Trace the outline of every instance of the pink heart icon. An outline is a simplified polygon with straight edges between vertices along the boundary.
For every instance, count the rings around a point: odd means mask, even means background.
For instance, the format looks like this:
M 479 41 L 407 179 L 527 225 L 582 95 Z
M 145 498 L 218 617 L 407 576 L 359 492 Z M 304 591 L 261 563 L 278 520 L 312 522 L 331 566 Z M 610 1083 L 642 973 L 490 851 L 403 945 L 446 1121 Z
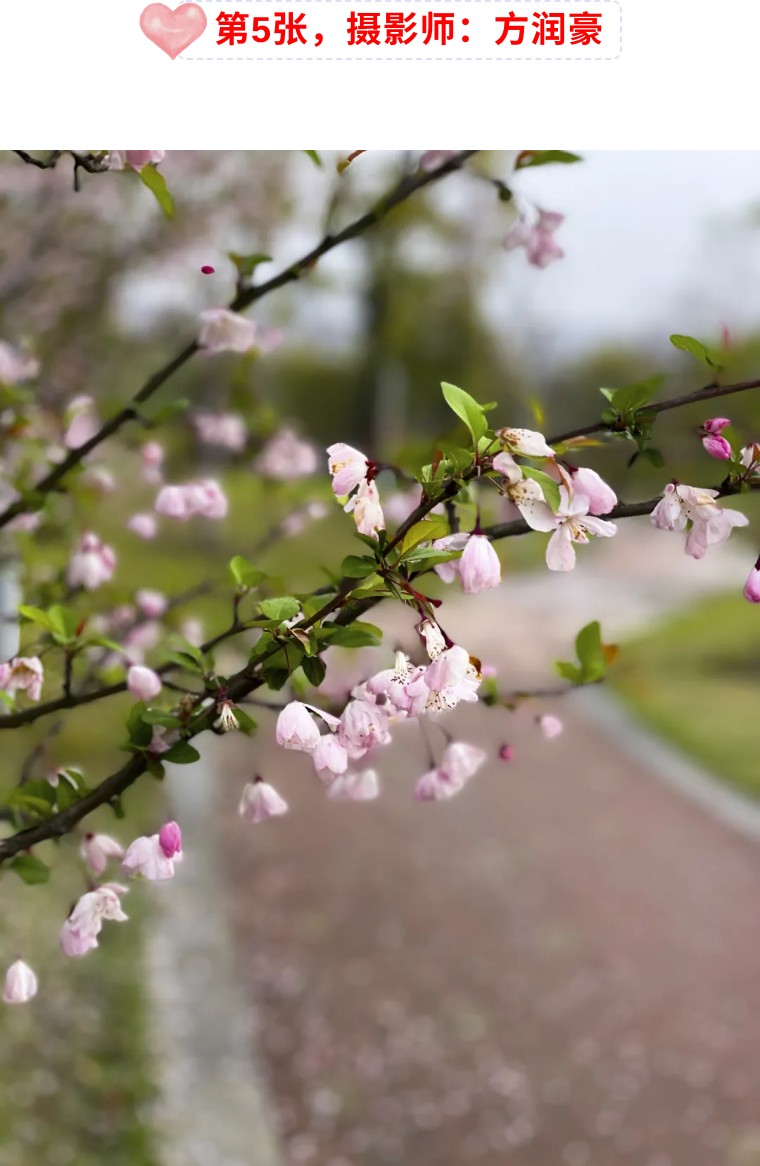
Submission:
M 145 8 L 140 17 L 140 26 L 146 37 L 166 53 L 171 59 L 175 59 L 185 49 L 200 37 L 206 28 L 207 20 L 205 13 L 199 4 L 191 3 L 181 4 L 174 12 L 162 3 L 152 3 Z

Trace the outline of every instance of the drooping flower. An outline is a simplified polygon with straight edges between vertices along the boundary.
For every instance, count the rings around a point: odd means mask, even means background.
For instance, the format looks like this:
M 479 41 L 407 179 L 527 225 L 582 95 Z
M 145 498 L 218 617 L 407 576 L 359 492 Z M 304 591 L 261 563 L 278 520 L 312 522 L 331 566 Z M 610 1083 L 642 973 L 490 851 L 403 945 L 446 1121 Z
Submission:
M 504 427 L 497 431 L 497 435 L 509 453 L 529 457 L 554 457 L 554 451 L 546 442 L 544 435 L 536 431 L 519 428 Z
M 432 545 L 433 549 L 448 552 L 462 551 L 467 544 L 470 536 L 467 532 L 457 532 L 433 541 Z M 459 575 L 461 558 L 436 564 L 434 570 L 444 583 L 452 583 Z
M 112 548 L 101 541 L 94 533 L 88 532 L 83 535 L 69 563 L 66 577 L 69 587 L 81 587 L 91 592 L 112 578 L 116 565 L 116 555 Z
M 379 794 L 379 783 L 377 771 L 371 768 L 356 772 L 348 772 L 339 776 L 329 785 L 327 793 L 329 798 L 336 800 L 367 801 L 376 799 Z
M 166 613 L 168 606 L 168 601 L 166 596 L 161 592 L 149 589 L 138 589 L 135 594 L 135 601 L 142 614 L 151 619 L 159 619 Z
M 237 313 L 225 308 L 203 310 L 200 315 L 200 326 L 198 340 L 199 346 L 211 353 L 230 351 L 242 354 L 258 348 L 258 326 L 255 321 L 247 319 Z
M 81 896 L 75 905 L 61 928 L 60 943 L 63 954 L 72 957 L 80 957 L 98 946 L 98 939 L 104 920 L 126 921 L 128 917 L 121 908 L 119 894 L 114 884 L 101 886 Z
M 444 770 L 453 781 L 465 782 L 472 777 L 487 759 L 487 753 L 478 747 L 466 742 L 452 741 L 446 746 L 441 759 L 440 768 Z
M 385 530 L 385 522 L 377 487 L 374 481 L 363 480 L 359 484 L 357 491 L 349 500 L 344 507 L 345 511 L 353 514 L 358 532 L 377 539 L 379 530 Z
M 41 660 L 37 657 L 16 657 L 9 662 L 0 664 L 0 689 L 11 695 L 24 690 L 31 701 L 39 701 L 41 694 L 44 677 L 44 672 Z
M 438 801 L 450 798 L 464 788 L 464 782 L 456 782 L 445 769 L 436 767 L 428 771 L 419 778 L 415 786 L 414 793 L 415 799 L 419 801 Z
M 544 737 L 549 740 L 553 739 L 563 732 L 564 726 L 561 720 L 555 716 L 547 714 L 537 718 L 537 723 Z
M 161 692 L 162 686 L 161 677 L 152 669 L 139 665 L 132 665 L 129 669 L 127 675 L 127 686 L 129 693 L 139 701 L 149 702 Z
M 319 469 L 319 459 L 315 447 L 310 443 L 302 439 L 291 429 L 283 428 L 269 439 L 254 462 L 254 468 L 263 476 L 282 481 L 293 480 L 314 474 Z
M 428 710 L 440 710 L 453 708 L 460 702 L 476 702 L 478 698 L 477 691 L 482 678 L 466 650 L 458 645 L 454 645 L 438 655 L 426 669 L 422 679 L 429 690 L 429 694 L 426 706 Z
M 465 593 L 473 594 L 499 586 L 501 579 L 501 565 L 497 554 L 488 538 L 476 529 L 469 538 L 459 561 L 459 576 Z
M 160 834 L 149 836 L 141 836 L 134 840 L 127 849 L 122 864 L 122 870 L 130 877 L 141 876 L 150 881 L 170 879 L 175 875 L 174 863 L 182 858 L 181 850 L 173 853 L 167 853 L 167 849 L 161 843 Z
M 4 980 L 3 999 L 4 1003 L 13 1004 L 26 1003 L 36 995 L 38 990 L 38 982 L 37 977 L 33 970 L 22 959 L 16 959 L 7 970 Z
M 332 732 L 321 736 L 312 754 L 314 765 L 318 773 L 326 773 L 335 776 L 345 773 L 348 766 L 348 754 L 345 748 Z
M 692 487 L 677 483 L 669 483 L 665 488 L 662 499 L 652 511 L 651 522 L 659 530 L 682 531 L 691 523 L 685 545 L 685 552 L 696 559 L 701 559 L 709 546 L 725 541 L 734 527 L 746 526 L 749 522 L 746 516 L 732 509 L 722 509 L 715 500 L 719 495 L 719 491 L 713 489 Z
M 427 653 L 431 660 L 435 660 L 446 650 L 447 646 L 446 640 L 439 626 L 430 619 L 425 618 L 415 627 L 425 644 Z
M 100 877 L 105 871 L 110 858 L 123 858 L 124 850 L 120 843 L 109 835 L 103 834 L 87 833 L 84 838 L 80 847 L 80 855 L 96 877 Z
M 297 701 L 290 701 L 279 714 L 276 725 L 276 739 L 278 744 L 287 749 L 312 753 L 320 742 L 320 732 L 307 707 L 304 703 Z
M 554 261 L 563 258 L 565 253 L 556 242 L 554 234 L 564 220 L 564 215 L 539 209 L 536 221 L 531 225 L 523 218 L 513 227 L 504 239 L 505 250 L 511 251 L 520 247 L 524 247 L 529 262 L 536 267 L 544 268 Z
M 743 595 L 746 600 L 753 603 L 760 603 L 760 557 L 749 575 L 743 590 Z
M 218 703 L 217 710 L 219 714 L 214 726 L 223 732 L 227 732 L 235 730 L 239 728 L 239 722 L 235 712 L 234 705 L 228 700 L 223 700 Z
M 219 483 L 211 478 L 199 481 L 193 481 L 180 485 L 166 485 L 160 490 L 155 502 L 155 510 L 159 515 L 184 520 L 197 516 L 218 520 L 224 518 L 228 510 L 228 501 Z
M 247 782 L 243 789 L 239 805 L 239 814 L 245 820 L 253 824 L 259 824 L 273 817 L 285 814 L 288 810 L 288 804 L 271 785 L 258 776 L 252 781 Z
M 337 443 L 328 447 L 328 470 L 333 480 L 332 485 L 333 491 L 336 497 L 341 498 L 347 496 L 365 479 L 370 463 L 364 454 L 352 447 L 344 443 Z
M 388 744 L 391 738 L 388 729 L 388 715 L 383 708 L 364 700 L 351 699 L 348 703 L 343 712 L 337 732 L 340 744 L 344 747 L 349 758 L 356 760 L 363 756 L 376 745 Z

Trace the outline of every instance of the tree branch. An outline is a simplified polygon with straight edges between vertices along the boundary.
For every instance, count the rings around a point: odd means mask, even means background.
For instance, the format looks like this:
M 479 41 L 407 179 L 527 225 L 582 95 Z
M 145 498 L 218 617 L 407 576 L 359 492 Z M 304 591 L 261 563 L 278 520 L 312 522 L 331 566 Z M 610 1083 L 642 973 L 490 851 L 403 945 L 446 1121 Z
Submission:
M 356 238 L 417 192 L 460 169 L 477 151 L 462 151 L 435 170 L 407 175 L 377 205 L 336 234 L 325 236 L 318 245 L 296 262 L 264 283 L 242 290 L 230 303 L 229 310 L 241 312 L 270 293 L 297 280 L 316 265 L 321 258 L 344 243 Z M 34 505 L 22 498 L 7 507 L 0 515 L 0 529 L 6 526 L 13 518 L 38 506 L 40 495 L 44 496 L 55 490 L 67 475 L 95 449 L 129 422 L 139 417 L 139 407 L 153 396 L 171 377 L 201 350 L 197 341 L 193 341 L 151 376 L 125 406 L 103 425 L 87 442 L 73 450 L 29 491 L 36 500 Z M 43 164 L 28 156 L 25 161 L 46 168 Z

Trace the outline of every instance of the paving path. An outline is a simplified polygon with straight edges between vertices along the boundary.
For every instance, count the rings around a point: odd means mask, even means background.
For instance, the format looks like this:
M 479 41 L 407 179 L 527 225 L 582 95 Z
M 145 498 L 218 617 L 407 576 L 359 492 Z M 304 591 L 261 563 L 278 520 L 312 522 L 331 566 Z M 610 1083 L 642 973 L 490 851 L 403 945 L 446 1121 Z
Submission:
M 427 767 L 425 745 L 414 725 L 404 726 L 377 760 L 383 775 L 382 798 L 368 805 L 328 804 L 305 759 L 267 746 L 265 730 L 254 743 L 228 740 L 218 745 L 219 815 L 240 974 L 258 1017 L 258 1048 L 269 1080 L 288 1166 L 458 1166 L 470 1162 L 493 1166 L 754 1166 L 760 1163 L 760 850 L 652 775 L 645 756 L 632 756 L 569 699 L 562 709 L 567 731 L 552 743 L 539 737 L 531 711 L 456 710 L 447 722 L 461 737 L 486 743 L 495 758 L 458 799 L 422 806 L 411 801 L 412 780 Z M 646 531 L 620 545 L 618 566 L 601 556 L 573 576 L 520 580 L 457 607 L 446 627 L 476 653 L 513 666 L 515 683 L 547 675 L 547 660 L 565 653 L 578 626 L 598 614 L 614 636 L 684 598 L 684 574 L 711 563 L 712 586 L 736 582 L 745 566 L 735 554 L 693 565 L 664 534 L 656 575 L 633 585 Z M 292 806 L 291 815 L 258 828 L 247 828 L 234 816 L 241 780 L 254 768 L 273 778 Z M 496 748 L 507 739 L 516 749 L 513 762 L 496 761 Z

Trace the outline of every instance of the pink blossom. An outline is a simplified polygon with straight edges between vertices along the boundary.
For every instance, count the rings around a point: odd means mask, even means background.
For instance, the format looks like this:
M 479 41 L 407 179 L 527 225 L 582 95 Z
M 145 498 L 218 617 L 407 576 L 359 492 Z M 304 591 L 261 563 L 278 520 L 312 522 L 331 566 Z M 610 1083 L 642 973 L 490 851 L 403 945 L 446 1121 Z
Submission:
M 165 485 L 158 494 L 155 503 L 155 511 L 162 516 L 186 520 L 197 515 L 212 519 L 221 519 L 226 516 L 228 508 L 227 499 L 219 483 L 214 480 L 208 479 L 201 481 L 193 481 L 179 486 Z
M 326 771 L 330 774 L 337 776 L 345 772 L 348 766 L 348 754 L 345 748 L 333 733 L 329 733 L 320 737 L 319 741 L 312 754 L 314 765 L 317 772 Z
M 0 664 L 0 689 L 11 695 L 24 690 L 31 701 L 39 701 L 41 694 L 44 676 L 43 666 L 39 657 L 16 657 L 7 663 Z
M 543 269 L 555 260 L 563 258 L 565 253 L 556 242 L 554 234 L 564 220 L 564 216 L 558 213 L 539 210 L 536 222 L 531 226 L 523 219 L 514 226 L 504 239 L 504 248 L 509 251 L 523 247 L 531 264 Z
M 148 753 L 154 756 L 159 756 L 169 751 L 178 738 L 178 734 L 176 730 L 169 730 L 164 726 L 157 725 L 153 727 L 152 739 L 148 747 Z
M 258 777 L 244 785 L 238 810 L 241 817 L 252 824 L 259 824 L 273 817 L 285 814 L 288 810 L 288 804 L 270 784 Z
M 31 968 L 21 959 L 16 959 L 7 970 L 4 980 L 3 999 L 4 1003 L 13 1004 L 26 1003 L 37 994 L 38 986 L 37 976 Z
M 138 171 L 150 164 L 156 165 L 163 161 L 167 152 L 162 150 L 120 151 L 108 151 L 108 170 L 118 171 L 123 170 L 127 165 Z
M 337 777 L 330 785 L 327 792 L 329 798 L 336 800 L 367 801 L 376 799 L 379 794 L 379 784 L 377 772 L 373 769 L 366 769 L 359 772 L 348 772 Z
M 450 798 L 460 791 L 464 787 L 464 783 L 455 781 L 447 771 L 441 768 L 433 768 L 427 772 L 417 781 L 414 791 L 415 799 L 421 801 L 438 801 Z
M 112 548 L 103 543 L 95 534 L 88 532 L 83 535 L 69 563 L 67 571 L 67 582 L 70 587 L 81 587 L 91 592 L 112 578 L 116 564 L 116 555 Z
M 170 879 L 175 875 L 174 862 L 182 857 L 180 852 L 172 857 L 166 854 L 159 841 L 159 834 L 149 836 L 141 836 L 134 840 L 127 849 L 122 865 L 122 870 L 130 877 L 141 876 L 151 881 Z
M 507 743 L 501 746 L 499 753 L 499 758 L 504 761 L 508 761 L 513 759 L 514 753 L 513 747 Z
M 264 476 L 278 480 L 291 480 L 312 475 L 319 469 L 319 459 L 315 447 L 310 443 L 302 439 L 291 429 L 283 428 L 272 436 L 262 449 L 253 467 Z
M 297 701 L 290 701 L 279 714 L 276 725 L 276 739 L 278 744 L 287 749 L 302 751 L 312 753 L 320 742 L 320 733 L 318 728 L 304 703 Z
M 416 626 L 416 630 L 423 640 L 425 644 L 427 653 L 431 661 L 436 659 L 447 649 L 446 640 L 439 626 L 430 619 L 425 618 Z
M 242 354 L 252 351 L 257 347 L 258 327 L 255 321 L 246 319 L 240 315 L 225 308 L 203 310 L 200 315 L 200 327 L 198 341 L 199 346 L 211 353 L 230 351 Z
M 340 743 L 346 750 L 348 757 L 355 760 L 361 757 L 376 745 L 383 745 L 389 743 L 391 738 L 388 729 L 388 714 L 382 708 L 367 701 L 352 699 L 345 707 L 338 730 L 338 738 Z
M 157 524 L 154 516 L 146 513 L 138 513 L 130 517 L 126 525 L 128 529 L 139 537 L 148 540 L 152 539 L 156 536 L 157 530 Z
M 182 855 L 182 834 L 179 825 L 174 821 L 169 821 L 163 825 L 159 832 L 158 837 L 159 847 L 167 858 L 174 858 L 178 861 Z
M 537 718 L 537 723 L 544 737 L 549 740 L 553 739 L 562 733 L 564 728 L 563 724 L 560 719 L 552 715 L 548 714 Z
M 683 531 L 691 523 L 685 546 L 686 553 L 697 559 L 701 559 L 709 546 L 725 541 L 734 527 L 748 525 L 748 519 L 738 511 L 720 508 L 715 500 L 720 495 L 717 490 L 687 486 L 679 483 L 669 483 L 666 487 L 661 500 L 651 513 L 651 522 L 656 528 L 673 531 Z
M 106 834 L 86 833 L 80 848 L 80 854 L 95 876 L 99 877 L 105 872 L 109 858 L 123 858 L 124 850 L 118 841 Z
M 741 449 L 741 460 L 744 467 L 753 472 L 753 477 L 757 470 L 758 465 L 760 462 L 760 443 L 753 443 Z
M 743 595 L 746 600 L 753 603 L 760 603 L 760 560 L 759 558 L 749 575 L 743 591 Z
M 204 630 L 202 622 L 196 618 L 192 617 L 183 621 L 180 627 L 180 633 L 189 644 L 196 647 L 201 647 L 204 641 Z
M 142 445 L 140 452 L 144 479 L 148 484 L 157 485 L 162 481 L 162 474 L 161 470 L 164 458 L 164 451 L 162 446 L 153 440 Z
M 535 509 L 529 522 L 533 529 L 543 531 L 554 531 L 546 549 L 546 563 L 551 571 L 568 571 L 574 569 L 576 558 L 573 544 L 588 544 L 590 536 L 611 537 L 618 531 L 615 524 L 588 514 L 589 498 L 581 494 L 572 497 L 566 487 L 560 486 L 561 507 L 555 516 L 547 506 L 545 512 Z
M 161 592 L 149 589 L 139 589 L 135 594 L 135 598 L 137 605 L 142 613 L 146 616 L 152 619 L 158 619 L 164 615 L 168 607 L 168 601 L 165 595 Z
M 354 689 L 352 695 L 359 699 L 376 698 L 384 698 L 387 703 L 384 707 L 387 713 L 391 707 L 397 714 L 418 715 L 424 711 L 429 692 L 424 682 L 425 667 L 411 667 L 409 659 L 400 649 L 396 654 L 394 667 L 377 673 L 370 677 L 362 687 L 364 691 L 361 695 L 359 689 Z
M 312 502 L 287 516 L 281 523 L 280 529 L 283 535 L 291 537 L 302 532 L 310 521 L 316 521 L 327 516 L 328 510 L 324 503 Z
M 510 453 L 528 457 L 554 457 L 554 451 L 546 442 L 544 435 L 536 431 L 518 428 L 504 427 L 497 431 L 497 435 Z
M 573 494 L 578 497 L 585 497 L 588 502 L 588 514 L 596 516 L 605 515 L 611 512 L 617 504 L 618 500 L 615 493 L 596 471 L 587 467 L 580 467 L 571 469 L 571 478 Z
M 511 484 L 516 484 L 523 478 L 522 468 L 518 465 L 511 453 L 503 451 L 494 456 L 492 463 L 493 469 L 501 475 Z M 513 430 L 506 431 L 512 433 L 517 432 Z
M 344 443 L 337 443 L 328 447 L 328 468 L 333 480 L 332 485 L 335 496 L 341 498 L 349 494 L 365 479 L 370 463 L 363 453 Z
M 98 939 L 104 920 L 126 921 L 128 917 L 121 908 L 119 894 L 112 885 L 104 885 L 81 896 L 70 913 L 61 930 L 60 943 L 63 954 L 72 957 L 81 957 L 94 948 L 98 947 Z
M 68 449 L 77 449 L 90 440 L 100 430 L 97 415 L 94 410 L 94 401 L 91 396 L 83 395 L 72 399 L 67 408 L 65 418 L 67 426 L 63 440 Z
M 733 454 L 733 450 L 728 440 L 719 435 L 706 434 L 702 439 L 702 443 L 704 448 L 709 455 L 719 460 L 730 460 Z
M 0 383 L 9 386 L 25 382 L 36 377 L 39 371 L 39 362 L 34 358 L 17 351 L 4 341 L 0 341 Z
M 386 515 L 393 523 L 401 523 L 421 502 L 423 495 L 420 487 L 416 486 L 405 492 L 397 491 L 388 496 L 384 502 L 384 511 Z
M 432 545 L 434 549 L 446 552 L 462 551 L 471 536 L 466 532 L 458 532 L 433 541 Z M 451 583 L 459 576 L 461 559 L 453 559 L 435 565 L 434 570 L 444 583 Z
M 207 412 L 195 414 L 193 425 L 200 440 L 207 444 L 224 448 L 236 452 L 242 452 L 246 447 L 248 440 L 248 431 L 244 420 L 240 415 L 233 413 L 225 413 L 219 414 Z
M 702 431 L 706 434 L 720 435 L 724 429 L 731 425 L 730 419 L 721 417 L 716 417 L 705 421 L 702 426 Z
M 454 782 L 464 782 L 470 779 L 484 763 L 487 757 L 486 752 L 478 747 L 465 742 L 453 741 L 448 744 L 442 755 L 440 766 Z
M 460 646 L 454 645 L 438 655 L 426 669 L 423 679 L 430 692 L 426 708 L 441 710 L 455 707 L 461 701 L 474 702 L 478 699 L 477 692 L 481 679 L 466 650 Z
M 497 554 L 487 537 L 475 530 L 468 540 L 459 562 L 459 571 L 462 587 L 465 593 L 473 594 L 499 586 L 501 579 L 501 565 Z
M 155 698 L 161 691 L 162 683 L 160 676 L 155 671 L 138 664 L 130 666 L 127 675 L 127 687 L 130 693 L 136 700 L 148 702 Z
M 345 505 L 344 510 L 353 513 L 358 532 L 377 539 L 379 531 L 385 529 L 385 523 L 376 482 L 364 480 L 359 483 L 357 491 Z
M 154 621 L 149 621 L 132 628 L 124 638 L 122 647 L 124 655 L 131 665 L 141 665 L 144 661 L 145 653 L 156 647 L 161 638 L 162 632 L 161 625 Z

